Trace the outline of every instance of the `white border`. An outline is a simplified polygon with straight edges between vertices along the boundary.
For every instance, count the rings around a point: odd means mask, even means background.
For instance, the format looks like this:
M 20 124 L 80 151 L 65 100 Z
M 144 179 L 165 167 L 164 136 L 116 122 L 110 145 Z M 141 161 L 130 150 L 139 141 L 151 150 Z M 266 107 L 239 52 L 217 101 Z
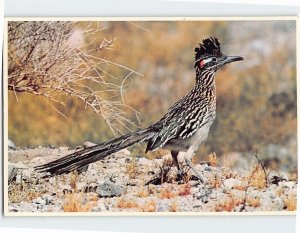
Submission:
M 151 213 L 133 212 L 111 212 L 107 213 L 95 212 L 68 213 L 62 212 L 26 213 L 16 213 L 8 211 L 8 185 L 6 181 L 8 180 L 7 175 L 8 151 L 7 147 L 8 133 L 8 128 L 9 127 L 4 127 L 4 199 L 4 212 L 5 216 L 243 216 L 284 215 L 295 215 L 296 211 L 278 211 L 244 212 L 246 213 L 234 212 L 174 212 L 176 213 L 168 212 L 155 212 Z M 296 20 L 296 41 L 299 41 L 299 17 L 293 16 L 278 17 L 273 17 L 83 17 L 10 17 L 6 17 L 4 27 L 4 78 L 3 83 L 6 88 L 7 86 L 8 69 L 7 64 L 7 25 L 8 21 L 35 21 L 39 20 L 44 21 L 44 20 L 51 21 L 218 21 L 222 20 L 231 21 L 235 21 L 274 20 Z M 4 126 L 7 126 L 8 121 L 8 98 L 4 98 Z M 4 97 L 8 96 L 8 89 L 4 88 Z M 297 61 L 297 79 L 298 81 L 299 69 L 299 65 Z M 299 82 L 297 82 L 297 89 L 299 90 Z M 298 53 L 296 58 L 298 62 Z M 298 125 L 298 133 L 299 131 L 299 123 Z

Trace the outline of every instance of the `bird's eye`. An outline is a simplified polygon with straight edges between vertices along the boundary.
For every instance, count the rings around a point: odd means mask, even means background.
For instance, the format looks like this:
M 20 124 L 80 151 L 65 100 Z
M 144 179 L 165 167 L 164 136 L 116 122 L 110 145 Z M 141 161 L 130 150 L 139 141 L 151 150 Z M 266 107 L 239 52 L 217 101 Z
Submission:
M 213 59 L 212 57 L 212 61 L 215 62 L 218 60 L 214 57 Z

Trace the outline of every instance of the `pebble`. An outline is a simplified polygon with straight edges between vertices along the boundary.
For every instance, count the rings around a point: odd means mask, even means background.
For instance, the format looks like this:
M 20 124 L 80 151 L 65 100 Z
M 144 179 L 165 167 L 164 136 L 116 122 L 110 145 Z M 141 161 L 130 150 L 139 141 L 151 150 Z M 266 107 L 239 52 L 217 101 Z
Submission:
M 295 185 L 296 184 L 292 181 L 287 181 L 289 182 L 280 182 L 281 186 L 285 187 L 286 188 L 292 189 Z
M 9 184 L 16 179 L 17 173 L 18 175 L 17 170 L 14 164 L 8 163 L 8 182 Z
M 120 196 L 125 192 L 125 188 L 122 186 L 109 181 L 106 181 L 101 184 L 100 183 L 96 191 L 98 193 L 99 197 L 111 197 Z
M 8 149 L 15 150 L 17 149 L 13 141 L 9 139 L 8 140 Z
M 224 182 L 224 186 L 229 189 L 233 189 L 231 188 L 239 186 L 243 183 L 241 181 L 233 178 L 228 178 L 230 179 L 226 179 Z

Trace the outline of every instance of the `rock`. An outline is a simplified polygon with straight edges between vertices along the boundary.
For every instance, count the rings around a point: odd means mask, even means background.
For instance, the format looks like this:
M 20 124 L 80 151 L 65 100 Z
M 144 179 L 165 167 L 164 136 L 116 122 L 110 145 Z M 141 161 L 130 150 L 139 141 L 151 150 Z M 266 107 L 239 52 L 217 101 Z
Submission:
M 199 185 L 199 181 L 191 180 L 190 179 L 189 184 L 191 187 L 195 187 Z
M 106 181 L 101 184 L 100 183 L 96 191 L 100 197 L 111 197 L 120 196 L 125 192 L 125 188 L 122 186 L 109 181 Z
M 12 181 L 16 180 L 16 177 L 18 173 L 17 174 L 17 170 L 14 164 L 8 163 L 8 183 L 9 185 Z
M 106 207 L 102 202 L 98 201 L 97 206 L 93 207 L 92 212 L 102 212 L 107 211 Z
M 64 152 L 68 151 L 70 148 L 68 147 L 59 147 L 59 151 Z
M 24 171 L 23 169 L 21 173 L 22 177 L 22 181 L 23 180 L 27 182 L 31 182 L 32 178 L 32 175 L 29 169 L 24 169 Z
M 9 139 L 8 140 L 8 149 L 15 150 L 17 149 L 13 141 Z
M 70 185 L 66 184 L 64 186 L 63 184 L 60 188 L 64 194 L 71 193 L 72 193 L 72 187 Z
M 33 158 L 30 162 L 30 164 L 35 165 L 33 166 L 45 164 L 46 163 L 46 159 L 43 157 L 37 157 Z
M 37 198 L 33 200 L 31 201 L 36 204 L 45 205 L 46 203 L 46 201 L 40 197 Z
M 44 194 L 46 195 L 43 195 L 42 199 L 45 201 L 45 205 L 48 205 L 52 203 L 54 198 L 54 197 L 48 194 Z
M 195 196 L 199 201 L 200 199 L 203 203 L 207 203 L 209 199 L 209 197 L 212 193 L 212 190 L 210 189 L 200 188 L 200 190 L 194 194 L 194 198 Z
M 8 181 L 9 185 L 12 181 L 16 181 L 16 183 L 20 183 L 23 179 L 23 171 L 25 174 L 26 179 L 30 179 L 30 173 L 28 169 L 24 164 L 20 163 L 8 163 Z
M 279 184 L 284 187 L 287 188 L 292 189 L 295 185 L 296 184 L 292 181 L 287 181 L 289 182 L 280 182 Z
M 98 145 L 94 143 L 87 141 L 89 142 L 84 142 L 83 144 L 84 148 L 91 147 L 96 145 Z
M 85 190 L 86 186 L 87 185 L 83 182 L 80 182 L 76 183 L 76 188 L 80 190 Z
M 231 188 L 236 187 L 242 185 L 242 182 L 239 180 L 232 178 L 228 178 L 230 179 L 226 179 L 224 182 L 224 186 L 229 189 L 233 189 Z

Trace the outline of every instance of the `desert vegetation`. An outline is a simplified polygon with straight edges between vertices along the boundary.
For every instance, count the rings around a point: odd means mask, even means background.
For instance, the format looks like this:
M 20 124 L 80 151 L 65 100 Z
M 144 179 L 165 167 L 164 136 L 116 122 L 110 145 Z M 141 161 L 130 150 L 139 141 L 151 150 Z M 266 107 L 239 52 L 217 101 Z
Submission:
M 227 21 L 161 22 L 8 22 L 8 135 L 15 145 L 11 145 L 8 153 L 9 171 L 9 210 L 19 212 L 51 212 L 100 212 L 111 211 L 166 212 L 281 211 L 294 211 L 296 207 L 296 188 L 298 180 L 297 166 L 296 69 L 296 38 L 294 21 Z M 182 182 L 178 180 L 176 171 L 168 151 L 160 150 L 145 154 L 143 144 L 94 164 L 84 173 L 66 175 L 45 179 L 33 171 L 33 167 L 65 155 L 87 142 L 100 143 L 119 135 L 148 125 L 158 120 L 174 102 L 189 91 L 194 84 L 194 49 L 203 38 L 208 36 L 218 37 L 222 44 L 222 50 L 228 54 L 242 56 L 245 60 L 236 66 L 231 65 L 219 71 L 216 78 L 217 92 L 217 117 L 206 142 L 201 145 L 193 162 L 208 180 L 207 186 L 197 183 L 191 171 L 181 162 L 185 172 Z M 108 195 L 105 187 L 114 187 L 115 195 Z

